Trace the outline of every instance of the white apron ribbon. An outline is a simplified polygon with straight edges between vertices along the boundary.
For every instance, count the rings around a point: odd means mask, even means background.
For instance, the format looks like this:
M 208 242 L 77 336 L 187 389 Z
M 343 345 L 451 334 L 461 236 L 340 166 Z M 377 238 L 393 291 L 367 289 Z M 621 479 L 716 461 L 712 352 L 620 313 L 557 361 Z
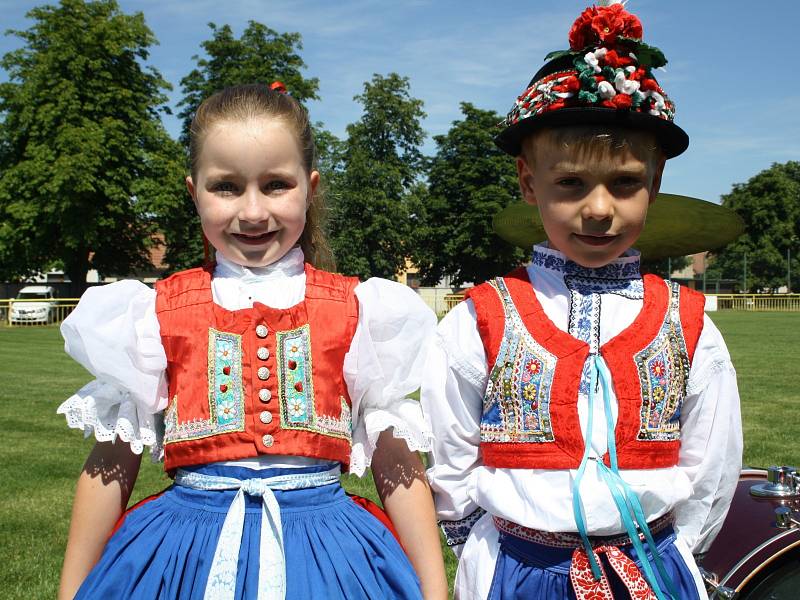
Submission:
M 332 484 L 339 481 L 340 469 L 338 465 L 326 471 L 315 473 L 288 474 L 267 478 L 257 478 L 241 480 L 235 478 L 209 475 L 180 469 L 176 473 L 175 484 L 200 490 L 238 490 L 227 513 L 214 555 L 204 595 L 204 600 L 233 600 L 235 595 L 237 567 L 245 514 L 245 494 L 262 497 L 262 517 L 260 539 L 260 557 L 257 600 L 284 600 L 286 591 L 286 570 L 280 509 L 273 490 L 285 490 L 309 488 Z

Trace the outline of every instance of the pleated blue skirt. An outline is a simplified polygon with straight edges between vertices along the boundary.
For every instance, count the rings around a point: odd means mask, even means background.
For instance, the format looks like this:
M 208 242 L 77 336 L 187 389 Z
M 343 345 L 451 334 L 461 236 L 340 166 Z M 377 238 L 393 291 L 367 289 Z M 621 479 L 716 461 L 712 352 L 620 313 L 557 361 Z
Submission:
M 576 596 L 570 582 L 569 571 L 574 549 L 550 547 L 513 536 L 501 533 L 500 540 L 500 549 L 488 600 L 575 600 Z M 653 536 L 666 571 L 672 579 L 680 600 L 695 600 L 699 598 L 694 580 L 675 544 L 675 535 L 671 526 Z M 606 562 L 605 555 L 600 555 L 614 598 L 627 599 L 631 596 L 614 571 Z M 640 570 L 642 565 L 631 544 L 618 547 L 632 559 Z M 656 572 L 662 591 L 667 589 L 660 576 Z M 652 554 L 647 550 L 648 555 L 652 563 Z
M 383 524 L 348 497 L 337 483 L 321 487 L 273 492 L 280 506 L 286 565 L 286 598 L 291 599 L 422 599 L 418 578 L 399 543 Z M 108 598 L 190 600 L 202 599 L 220 531 L 236 491 L 205 491 L 174 485 L 157 498 L 130 512 L 122 525 L 108 542 L 100 559 L 75 596 L 79 599 L 104 599 Z M 261 518 L 261 498 L 246 496 L 246 511 L 237 571 L 236 599 L 256 599 L 258 585 Z M 292 473 L 310 473 L 327 470 L 330 465 L 297 469 L 275 469 L 255 470 L 211 465 L 190 469 L 204 474 L 242 479 L 267 478 Z

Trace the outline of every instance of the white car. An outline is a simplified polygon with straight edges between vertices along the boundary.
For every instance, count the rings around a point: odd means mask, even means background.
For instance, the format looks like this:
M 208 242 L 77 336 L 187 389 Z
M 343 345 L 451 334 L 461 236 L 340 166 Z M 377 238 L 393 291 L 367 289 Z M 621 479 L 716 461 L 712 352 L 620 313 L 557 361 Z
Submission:
M 26 286 L 20 290 L 15 300 L 10 307 L 10 324 L 38 323 L 45 324 L 51 322 L 55 315 L 55 308 L 54 289 L 50 286 Z

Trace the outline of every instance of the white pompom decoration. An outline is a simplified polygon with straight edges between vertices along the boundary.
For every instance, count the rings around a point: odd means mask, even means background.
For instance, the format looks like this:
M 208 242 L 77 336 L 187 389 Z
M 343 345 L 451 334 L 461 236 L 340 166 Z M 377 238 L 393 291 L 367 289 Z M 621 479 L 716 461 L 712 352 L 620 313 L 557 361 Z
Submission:
M 627 0 L 598 0 L 597 3 L 598 6 L 603 6 L 605 7 L 610 6 L 614 4 L 622 4 L 623 6 L 626 4 Z

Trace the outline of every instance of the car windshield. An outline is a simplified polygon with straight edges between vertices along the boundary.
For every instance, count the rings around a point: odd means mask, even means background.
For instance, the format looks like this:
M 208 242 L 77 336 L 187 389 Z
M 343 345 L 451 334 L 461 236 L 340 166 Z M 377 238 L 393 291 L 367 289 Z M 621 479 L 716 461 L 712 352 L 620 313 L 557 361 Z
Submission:
M 50 299 L 50 294 L 46 292 L 20 292 L 17 297 L 17 299 L 43 300 Z

